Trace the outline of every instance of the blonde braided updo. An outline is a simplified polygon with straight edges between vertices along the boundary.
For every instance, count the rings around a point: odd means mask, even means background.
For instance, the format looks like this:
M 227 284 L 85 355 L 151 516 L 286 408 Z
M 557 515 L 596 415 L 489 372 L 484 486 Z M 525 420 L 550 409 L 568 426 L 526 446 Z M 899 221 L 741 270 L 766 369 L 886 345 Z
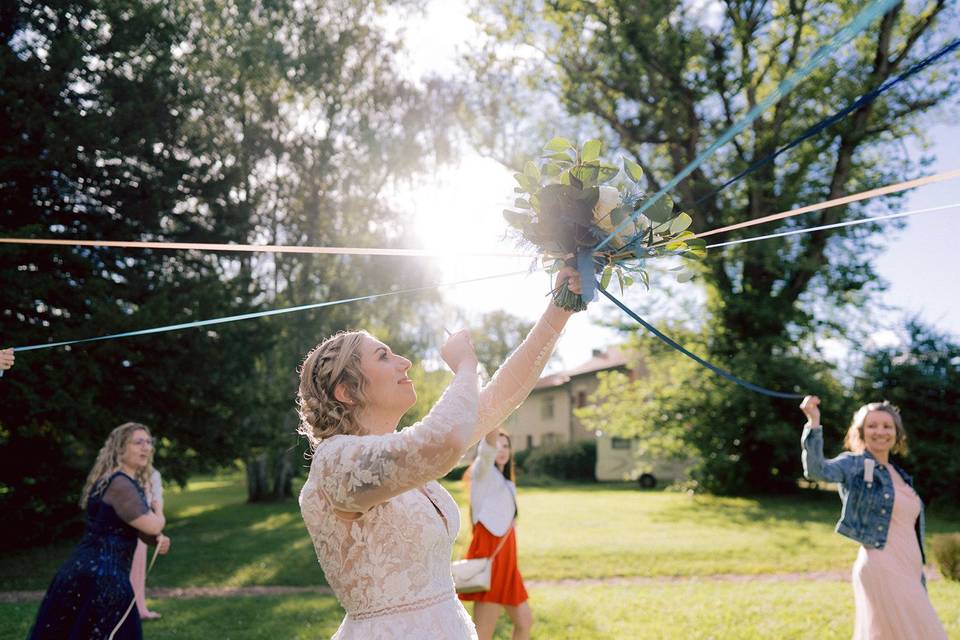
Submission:
M 322 440 L 339 434 L 356 435 L 362 432 L 357 418 L 365 405 L 364 390 L 367 382 L 361 370 L 361 345 L 364 337 L 373 337 L 364 331 L 342 331 L 328 338 L 308 353 L 301 366 L 297 404 L 300 421 L 298 432 L 307 438 L 312 449 L 316 448 Z M 340 383 L 353 403 L 349 404 L 339 401 L 335 396 L 335 390 Z

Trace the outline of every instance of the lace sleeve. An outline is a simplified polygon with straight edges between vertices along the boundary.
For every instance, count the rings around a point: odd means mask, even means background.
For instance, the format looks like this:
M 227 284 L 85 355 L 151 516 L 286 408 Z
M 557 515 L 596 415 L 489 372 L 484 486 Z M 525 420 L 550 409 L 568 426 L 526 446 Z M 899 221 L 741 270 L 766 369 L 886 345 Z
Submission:
M 113 508 L 121 519 L 128 524 L 149 512 L 149 508 L 132 480 L 125 475 L 117 474 L 110 482 L 103 495 L 103 502 Z
M 541 317 L 522 343 L 508 358 L 480 393 L 477 429 L 474 433 L 469 445 L 478 441 L 488 432 L 500 424 L 525 400 L 536 384 L 559 339 L 560 332 L 552 326 L 545 317 Z
M 458 462 L 468 447 L 469 438 L 475 429 L 478 403 L 477 371 L 461 369 L 441 398 L 422 422 L 401 431 L 384 435 L 336 436 L 320 444 L 314 455 L 312 475 L 316 476 L 319 489 L 337 510 L 352 512 L 363 512 L 393 497 L 444 475 Z

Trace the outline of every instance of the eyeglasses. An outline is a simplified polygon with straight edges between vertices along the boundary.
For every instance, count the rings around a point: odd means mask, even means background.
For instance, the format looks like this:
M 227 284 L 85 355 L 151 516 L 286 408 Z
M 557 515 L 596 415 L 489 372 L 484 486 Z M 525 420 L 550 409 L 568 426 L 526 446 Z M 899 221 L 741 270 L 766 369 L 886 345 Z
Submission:
M 140 446 L 144 445 L 153 446 L 153 440 L 150 438 L 136 438 L 131 441 L 134 446 Z

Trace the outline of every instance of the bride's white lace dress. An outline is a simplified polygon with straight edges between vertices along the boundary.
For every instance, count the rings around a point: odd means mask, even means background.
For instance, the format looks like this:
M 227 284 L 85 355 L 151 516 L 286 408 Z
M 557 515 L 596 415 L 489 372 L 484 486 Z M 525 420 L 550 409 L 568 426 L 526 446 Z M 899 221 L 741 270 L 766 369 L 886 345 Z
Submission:
M 456 596 L 450 570 L 451 550 L 460 526 L 459 508 L 451 496 L 436 480 L 456 465 L 465 450 L 508 416 L 531 392 L 553 350 L 559 334 L 545 318 L 540 320 L 518 349 L 508 359 L 485 388 L 478 392 L 477 371 L 461 370 L 430 413 L 419 424 L 388 435 L 336 436 L 324 440 L 315 450 L 309 476 L 299 496 L 301 512 L 327 580 L 347 614 L 335 636 L 335 640 L 411 638 L 417 640 L 477 638 L 473 622 Z M 354 512 L 355 519 L 337 512 Z

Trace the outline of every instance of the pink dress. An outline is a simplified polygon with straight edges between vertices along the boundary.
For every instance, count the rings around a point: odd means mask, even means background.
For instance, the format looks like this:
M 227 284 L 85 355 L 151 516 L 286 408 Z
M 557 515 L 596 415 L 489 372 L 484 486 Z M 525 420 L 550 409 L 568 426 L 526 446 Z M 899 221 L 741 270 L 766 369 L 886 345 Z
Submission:
M 883 549 L 861 547 L 853 569 L 853 583 L 856 608 L 853 640 L 947 640 L 947 635 L 921 582 L 922 560 L 914 526 L 920 512 L 920 499 L 914 491 L 899 475 L 891 465 L 886 465 L 894 485 L 894 503 L 886 545 Z

